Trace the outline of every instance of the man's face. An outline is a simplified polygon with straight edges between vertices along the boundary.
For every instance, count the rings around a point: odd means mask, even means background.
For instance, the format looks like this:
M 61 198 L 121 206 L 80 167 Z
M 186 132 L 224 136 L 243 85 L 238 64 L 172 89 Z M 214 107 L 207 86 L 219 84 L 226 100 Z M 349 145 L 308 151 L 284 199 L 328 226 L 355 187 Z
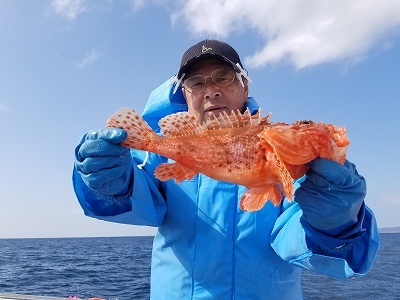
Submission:
M 215 84 L 210 77 L 206 81 L 205 89 L 197 94 L 191 94 L 183 88 L 182 90 L 188 106 L 188 111 L 197 118 L 200 123 L 210 119 L 213 115 L 217 116 L 224 111 L 230 115 L 233 110 L 236 114 L 237 110 L 242 112 L 244 111 L 248 96 L 248 82 L 244 78 L 244 88 L 236 78 L 227 86 L 221 87 Z M 230 66 L 221 60 L 217 59 L 207 59 L 191 67 L 184 77 L 184 80 L 196 75 L 208 76 L 215 70 L 221 68 Z

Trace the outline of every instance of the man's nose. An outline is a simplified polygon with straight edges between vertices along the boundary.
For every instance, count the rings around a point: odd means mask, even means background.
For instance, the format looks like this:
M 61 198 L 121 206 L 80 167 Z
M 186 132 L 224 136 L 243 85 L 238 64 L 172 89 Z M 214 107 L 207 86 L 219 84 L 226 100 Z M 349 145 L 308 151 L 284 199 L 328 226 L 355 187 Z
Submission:
M 204 97 L 207 98 L 213 98 L 220 97 L 221 95 L 220 87 L 212 80 L 211 76 L 207 76 L 206 78 L 205 76 L 205 84 Z

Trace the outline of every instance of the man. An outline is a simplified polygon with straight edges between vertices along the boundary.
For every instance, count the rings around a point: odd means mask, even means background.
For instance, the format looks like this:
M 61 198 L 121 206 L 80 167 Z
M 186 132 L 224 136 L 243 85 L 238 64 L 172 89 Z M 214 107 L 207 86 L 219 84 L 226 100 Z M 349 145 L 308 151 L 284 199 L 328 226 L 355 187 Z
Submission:
M 246 188 L 235 184 L 216 181 L 201 174 L 177 184 L 173 181 L 161 182 L 153 176 L 156 166 L 169 160 L 156 154 L 127 149 L 118 145 L 126 138 L 126 132 L 120 129 L 109 128 L 90 132 L 84 135 L 75 151 L 76 159 L 73 177 L 75 192 L 86 215 L 108 221 L 140 225 L 157 226 L 158 230 L 154 240 L 151 276 L 151 299 L 301 299 L 301 267 L 339 278 L 346 278 L 365 274 L 373 262 L 379 243 L 375 219 L 372 212 L 364 204 L 366 189 L 365 180 L 358 173 L 353 164 L 348 161 L 343 165 L 324 159 L 317 159 L 309 163 L 310 169 L 305 176 L 296 182 L 295 201 L 289 203 L 285 198 L 280 206 L 274 206 L 269 202 L 258 212 L 244 212 L 237 205 Z M 159 119 L 171 113 L 187 110 L 201 122 L 221 113 L 249 109 L 253 113 L 260 109 L 254 99 L 248 96 L 248 78 L 237 52 L 228 44 L 215 40 L 205 40 L 191 47 L 184 53 L 179 71 L 172 81 L 162 85 L 151 94 L 143 116 L 155 130 L 159 130 L 157 123 Z

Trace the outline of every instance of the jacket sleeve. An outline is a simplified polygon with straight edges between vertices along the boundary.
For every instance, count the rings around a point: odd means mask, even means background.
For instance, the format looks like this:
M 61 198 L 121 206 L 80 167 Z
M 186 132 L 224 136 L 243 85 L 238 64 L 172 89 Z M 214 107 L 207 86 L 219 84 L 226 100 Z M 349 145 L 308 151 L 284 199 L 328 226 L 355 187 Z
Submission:
M 367 207 L 365 207 L 365 213 L 363 221 L 362 228 L 365 232 L 356 239 L 339 247 L 331 249 L 327 249 L 314 244 L 308 237 L 300 221 L 302 212 L 298 204 L 293 201 L 289 204 L 285 199 L 282 213 L 277 219 L 271 235 L 271 246 L 281 258 L 288 261 L 292 264 L 323 274 L 337 278 L 344 279 L 365 275 L 372 265 L 379 247 L 380 241 L 376 221 L 372 211 Z
M 159 157 L 154 154 L 150 154 L 140 151 L 131 151 L 134 165 L 133 170 L 133 179 L 127 194 L 122 196 L 110 196 L 96 192 L 85 185 L 77 171 L 73 169 L 73 184 L 76 195 L 85 215 L 102 220 L 119 223 L 138 225 L 155 226 L 159 226 L 162 222 L 164 218 L 166 210 L 166 204 L 161 192 L 159 182 L 153 175 L 155 167 L 159 164 Z M 142 166 L 143 161 L 148 161 Z

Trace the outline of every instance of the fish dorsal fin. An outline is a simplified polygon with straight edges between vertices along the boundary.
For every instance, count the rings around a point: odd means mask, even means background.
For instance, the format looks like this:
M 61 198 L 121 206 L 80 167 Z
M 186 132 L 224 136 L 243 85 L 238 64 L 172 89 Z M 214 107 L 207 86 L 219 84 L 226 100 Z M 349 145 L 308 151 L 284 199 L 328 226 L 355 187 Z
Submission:
M 239 110 L 237 113 L 232 112 L 229 116 L 226 112 L 223 112 L 217 116 L 214 116 L 203 124 L 208 130 L 220 129 L 229 128 L 239 127 L 243 127 L 251 125 L 251 116 L 249 110 L 247 109 L 242 115 Z
M 174 136 L 192 133 L 200 132 L 202 131 L 202 127 L 199 123 L 194 116 L 187 112 L 179 112 L 167 116 L 163 118 L 159 121 L 159 125 L 161 129 L 162 134 L 166 136 L 170 135 Z
M 261 117 L 261 108 L 260 108 L 257 113 L 253 116 L 252 117 L 252 122 L 256 122 L 258 123 L 256 124 L 253 123 L 253 125 L 266 125 L 271 122 L 269 120 L 271 117 L 271 113 L 269 113 L 266 117 L 262 118 Z M 254 117 L 254 121 L 253 120 Z
M 251 123 L 253 126 L 262 125 L 266 125 L 270 123 L 269 120 L 270 120 L 271 112 L 265 117 L 261 117 L 262 113 L 261 107 L 255 114 L 251 116 Z
M 261 108 L 255 115 L 251 116 L 249 109 L 247 109 L 243 114 L 238 111 L 235 113 L 228 114 L 224 112 L 217 116 L 212 117 L 211 119 L 206 121 L 203 125 L 206 129 L 210 130 L 219 129 L 241 127 L 252 126 L 256 126 L 260 124 L 268 123 L 269 115 L 265 118 L 261 118 Z

